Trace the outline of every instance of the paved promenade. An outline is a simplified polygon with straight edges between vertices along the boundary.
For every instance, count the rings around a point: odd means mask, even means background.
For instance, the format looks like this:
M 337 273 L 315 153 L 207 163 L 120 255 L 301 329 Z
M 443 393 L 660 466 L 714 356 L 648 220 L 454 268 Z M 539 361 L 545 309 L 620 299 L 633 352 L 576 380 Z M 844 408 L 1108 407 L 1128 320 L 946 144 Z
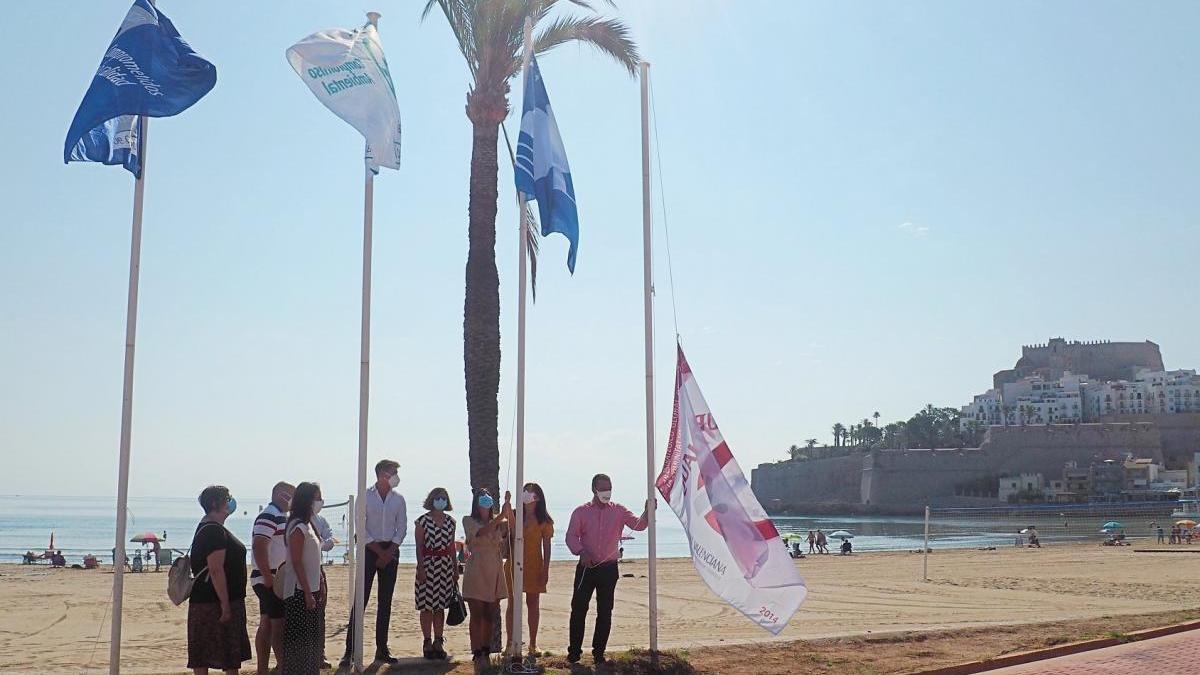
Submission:
M 996 675 L 1124 675 L 1128 674 L 1147 675 L 1192 675 L 1200 672 L 1200 630 L 1193 630 L 1173 635 L 1151 639 L 1044 661 L 992 671 Z

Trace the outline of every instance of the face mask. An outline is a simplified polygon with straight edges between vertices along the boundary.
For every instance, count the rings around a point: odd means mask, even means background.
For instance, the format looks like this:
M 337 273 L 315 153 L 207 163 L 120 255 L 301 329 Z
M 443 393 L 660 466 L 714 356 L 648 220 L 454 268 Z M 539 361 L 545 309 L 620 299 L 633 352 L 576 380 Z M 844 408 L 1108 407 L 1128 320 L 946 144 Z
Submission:
M 523 503 L 528 504 L 532 504 L 537 502 L 538 500 L 537 494 L 529 491 L 524 491 L 522 497 Z
M 612 490 L 606 490 L 604 491 L 597 491 L 596 495 L 600 502 L 606 504 L 610 502 L 611 498 Z
M 434 499 L 432 503 L 434 510 L 441 511 L 445 510 L 448 505 L 448 500 L 444 498 L 438 498 Z
M 398 474 L 392 474 L 388 479 L 390 487 L 394 489 L 399 487 L 400 481 Z
M 478 503 L 479 506 L 487 509 L 491 509 L 494 505 L 494 499 L 489 495 L 484 495 L 479 498 Z
M 232 515 L 236 512 L 237 508 L 237 501 L 234 497 L 230 496 L 227 502 L 227 507 L 228 513 Z
M 314 515 L 319 513 L 323 507 L 323 500 L 314 500 L 312 507 L 312 512 Z

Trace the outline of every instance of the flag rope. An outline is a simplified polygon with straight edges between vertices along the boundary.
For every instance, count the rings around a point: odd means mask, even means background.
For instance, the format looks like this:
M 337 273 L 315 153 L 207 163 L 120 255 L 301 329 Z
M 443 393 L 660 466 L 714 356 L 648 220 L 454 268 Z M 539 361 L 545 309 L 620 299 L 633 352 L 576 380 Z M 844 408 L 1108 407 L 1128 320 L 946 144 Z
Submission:
M 652 124 L 654 131 L 655 153 L 655 162 L 658 175 L 660 208 L 662 215 L 671 299 L 673 321 L 677 343 L 681 343 L 676 304 L 676 292 L 674 280 L 670 237 L 662 167 L 660 137 L 657 126 L 657 118 L 652 80 L 648 78 Z

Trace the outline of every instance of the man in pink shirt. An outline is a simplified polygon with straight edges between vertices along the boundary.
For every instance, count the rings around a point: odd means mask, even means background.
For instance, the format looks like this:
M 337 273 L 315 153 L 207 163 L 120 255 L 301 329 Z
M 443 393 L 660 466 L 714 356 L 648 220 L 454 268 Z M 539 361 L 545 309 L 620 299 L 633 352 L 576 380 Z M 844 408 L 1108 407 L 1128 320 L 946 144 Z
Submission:
M 574 579 L 574 590 L 571 603 L 568 662 L 577 663 L 581 656 L 586 618 L 594 591 L 597 601 L 597 614 L 592 646 L 595 664 L 606 663 L 605 652 L 610 632 L 615 589 L 619 575 L 618 565 L 621 535 L 625 526 L 637 532 L 647 529 L 649 500 L 641 517 L 636 517 L 626 507 L 611 502 L 612 483 L 608 475 L 598 473 L 592 480 L 593 499 L 573 510 L 566 536 L 566 543 L 571 553 L 580 556 Z

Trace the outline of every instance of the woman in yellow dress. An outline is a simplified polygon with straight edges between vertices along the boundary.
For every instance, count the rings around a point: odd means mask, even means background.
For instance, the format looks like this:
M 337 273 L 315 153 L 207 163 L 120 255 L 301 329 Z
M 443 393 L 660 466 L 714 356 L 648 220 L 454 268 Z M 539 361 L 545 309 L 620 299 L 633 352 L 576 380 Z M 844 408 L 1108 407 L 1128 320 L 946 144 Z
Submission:
M 554 532 L 553 520 L 549 514 L 543 490 L 537 483 L 526 483 L 522 489 L 524 546 L 523 571 L 523 588 L 527 609 L 529 629 L 529 654 L 537 653 L 537 634 L 540 616 L 540 595 L 546 592 L 551 554 L 551 542 Z M 512 559 L 511 554 L 505 565 L 505 574 L 509 584 L 508 605 L 506 615 L 507 643 L 506 653 L 511 653 L 513 620 L 513 582 Z
M 476 489 L 474 493 L 471 512 L 463 518 L 463 528 L 469 553 L 462 580 L 462 595 L 469 605 L 469 630 L 473 657 L 477 670 L 489 661 L 490 647 L 493 630 L 492 613 L 499 613 L 499 601 L 507 596 L 507 584 L 503 575 L 502 550 L 503 542 L 508 533 L 508 519 L 512 509 L 508 498 L 499 517 L 494 514 L 495 500 L 486 489 Z

